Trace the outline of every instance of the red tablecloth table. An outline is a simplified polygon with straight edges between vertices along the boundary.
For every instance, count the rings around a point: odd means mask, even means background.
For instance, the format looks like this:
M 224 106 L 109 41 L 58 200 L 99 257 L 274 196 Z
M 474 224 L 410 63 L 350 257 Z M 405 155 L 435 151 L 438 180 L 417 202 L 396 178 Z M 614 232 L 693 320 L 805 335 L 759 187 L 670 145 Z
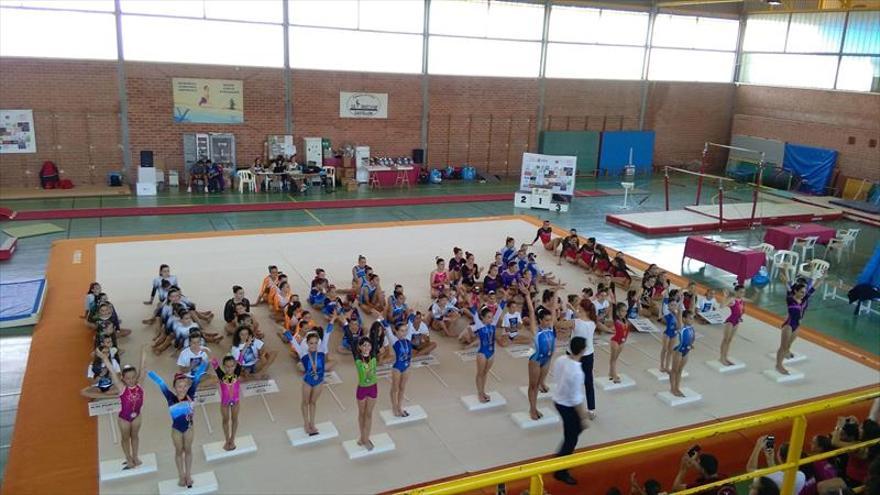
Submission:
M 796 237 L 802 238 L 815 236 L 819 238 L 817 243 L 826 244 L 836 236 L 836 230 L 832 228 L 821 225 L 808 223 L 795 226 L 784 226 L 768 227 L 765 232 L 764 238 L 764 242 L 773 246 L 777 249 L 790 250 Z
M 375 174 L 381 187 L 389 187 L 394 185 L 399 172 L 405 172 L 408 177 L 409 182 L 411 186 L 417 185 L 420 169 L 420 165 L 414 165 L 410 166 L 402 166 L 398 168 L 393 168 L 385 166 L 373 166 L 369 167 L 370 174 Z
M 726 244 L 716 242 L 701 236 L 693 236 L 687 238 L 682 262 L 686 258 L 697 260 L 735 274 L 737 278 L 738 283 L 743 284 L 746 280 L 757 274 L 761 266 L 765 265 L 765 255 L 762 251 L 750 250 L 730 250 Z

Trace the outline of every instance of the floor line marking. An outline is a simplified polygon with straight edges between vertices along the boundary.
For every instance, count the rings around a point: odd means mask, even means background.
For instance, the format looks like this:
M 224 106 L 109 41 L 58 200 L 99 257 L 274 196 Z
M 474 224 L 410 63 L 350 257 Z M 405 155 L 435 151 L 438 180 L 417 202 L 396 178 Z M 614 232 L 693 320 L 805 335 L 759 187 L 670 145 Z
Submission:
M 308 209 L 302 210 L 307 214 L 313 219 L 323 226 L 326 225 L 314 214 Z

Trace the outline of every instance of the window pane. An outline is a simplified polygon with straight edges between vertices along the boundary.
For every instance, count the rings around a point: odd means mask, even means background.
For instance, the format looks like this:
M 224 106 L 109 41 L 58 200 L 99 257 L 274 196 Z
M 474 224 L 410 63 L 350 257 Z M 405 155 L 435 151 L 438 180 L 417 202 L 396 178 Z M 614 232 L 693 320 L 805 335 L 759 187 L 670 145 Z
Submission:
M 488 37 L 533 40 L 540 40 L 542 36 L 544 11 L 543 6 L 538 4 L 512 3 L 493 1 L 489 6 Z
M 791 22 L 786 50 L 788 52 L 800 52 L 837 53 L 840 47 L 846 12 L 833 12 L 831 13 L 804 13 L 792 14 Z
M 644 47 L 631 47 L 565 44 L 550 43 L 548 47 L 546 75 L 551 78 L 610 79 L 640 79 L 644 55 Z
M 314 28 L 294 27 L 291 31 L 290 49 L 291 65 L 296 68 L 374 72 L 421 73 L 422 35 L 380 33 Z
M 851 12 L 848 20 L 846 37 L 844 48 L 844 53 L 855 53 L 880 54 L 880 11 L 871 11 L 869 12 Z
M 488 3 L 484 0 L 432 0 L 430 16 L 430 33 L 456 35 L 484 37 L 487 33 L 488 15 Z
M 558 6 L 553 5 L 551 10 L 550 23 L 548 36 L 550 41 L 595 43 L 597 39 L 597 33 L 599 29 L 600 10 L 576 7 Z
M 91 10 L 96 11 L 113 12 L 115 8 L 113 0 L 55 0 L 48 2 L 45 0 L 0 0 L 0 7 L 12 6 L 29 7 L 36 7 L 56 9 Z
M 823 88 L 829 89 L 833 87 L 835 74 L 837 67 L 837 56 L 817 55 L 754 54 L 744 54 L 741 78 L 743 82 L 768 85 Z
M 840 64 L 837 85 L 837 89 L 857 91 L 867 91 L 880 92 L 880 57 L 843 57 Z
M 127 60 L 227 65 L 283 67 L 283 37 L 282 26 L 185 19 L 177 19 L 128 15 L 123 17 L 124 55 Z M 174 36 L 157 36 L 157 33 L 174 33 Z
M 744 51 L 783 51 L 785 47 L 786 34 L 788 27 L 789 15 L 752 15 L 748 17 L 745 31 L 743 47 Z
M 18 56 L 113 60 L 117 59 L 115 17 L 111 14 L 83 13 L 56 11 L 34 11 L 2 8 L 0 12 L 0 56 Z M 42 35 L 38 33 L 51 33 L 51 35 Z
M 688 50 L 662 49 L 652 49 L 648 77 L 653 80 L 691 81 L 714 82 L 731 82 L 735 60 L 735 53 Z
M 358 0 L 288 0 L 289 10 L 289 19 L 292 24 L 302 25 L 353 28 L 358 28 Z
M 205 2 L 205 11 L 206 17 L 213 19 L 222 19 L 279 23 L 283 23 L 283 4 L 277 0 L 249 0 L 245 2 L 209 0 Z
M 599 30 L 597 34 L 597 38 L 601 43 L 644 46 L 647 34 L 648 25 L 650 17 L 648 13 L 607 10 L 602 10 L 600 15 Z
M 120 3 L 122 11 L 126 13 L 152 14 L 159 15 L 168 15 L 203 18 L 205 13 L 205 8 L 203 0 L 183 0 L 167 1 L 145 0 L 121 0 Z
M 423 33 L 424 16 L 424 2 L 419 0 L 413 1 L 385 0 L 370 0 L 360 2 L 360 29 L 416 33 Z
M 658 15 L 655 24 L 653 39 L 653 46 L 688 48 L 703 48 L 735 51 L 736 47 L 738 34 L 738 21 L 725 19 L 715 19 L 673 15 Z
M 537 42 L 506 41 L 454 38 L 431 36 L 430 43 L 429 72 L 433 74 L 523 77 L 538 77 L 541 44 Z

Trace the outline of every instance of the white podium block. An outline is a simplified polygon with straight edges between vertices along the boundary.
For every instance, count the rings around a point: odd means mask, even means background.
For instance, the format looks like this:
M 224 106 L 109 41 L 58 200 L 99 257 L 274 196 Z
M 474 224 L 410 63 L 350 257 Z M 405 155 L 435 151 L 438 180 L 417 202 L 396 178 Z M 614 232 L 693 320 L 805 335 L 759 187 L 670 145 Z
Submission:
M 157 173 L 156 168 L 152 167 L 138 167 L 138 183 L 157 183 Z
M 774 369 L 763 370 L 762 374 L 769 379 L 777 383 L 785 383 L 803 380 L 805 376 L 803 373 L 793 368 L 788 368 L 789 374 L 787 375 L 781 373 Z
M 191 475 L 194 481 L 192 488 L 182 487 L 178 486 L 178 478 L 163 481 L 158 484 L 160 495 L 199 495 L 217 492 L 219 487 L 216 477 L 213 471 L 204 472 Z
M 136 185 L 136 192 L 137 196 L 157 196 L 157 188 L 155 182 L 147 183 L 149 182 L 138 182 Z
M 730 362 L 735 363 L 729 366 L 722 364 L 719 360 L 714 360 L 706 361 L 705 364 L 709 367 L 718 372 L 724 374 L 745 369 L 747 364 L 734 358 L 728 358 Z
M 612 391 L 635 387 L 636 383 L 632 378 L 625 374 L 622 373 L 618 374 L 620 378 L 620 383 L 615 383 L 607 377 L 602 377 L 594 380 L 594 384 L 596 384 L 603 390 L 607 392 Z
M 203 445 L 203 451 L 207 462 L 212 462 L 223 459 L 249 454 L 257 451 L 257 446 L 252 435 L 240 436 L 235 438 L 236 448 L 228 451 L 223 449 L 224 442 L 214 442 Z
M 350 440 L 343 442 L 343 446 L 350 460 L 373 456 L 395 450 L 395 445 L 390 436 L 386 432 L 381 434 L 373 435 L 370 438 L 374 446 L 373 450 L 368 450 L 364 447 L 357 444 L 357 440 Z
M 320 443 L 338 437 L 339 435 L 338 431 L 332 422 L 323 422 L 315 425 L 319 432 L 317 435 L 310 436 L 305 432 L 303 427 L 296 428 L 287 430 L 287 435 L 292 445 L 298 447 Z
M 394 426 L 412 423 L 424 420 L 428 418 L 426 411 L 419 405 L 402 407 L 404 408 L 402 409 L 410 415 L 403 417 L 395 416 L 392 410 L 382 410 L 380 413 L 381 418 L 386 426 Z
M 702 396 L 691 389 L 686 387 L 682 387 L 681 390 L 685 395 L 685 397 L 679 397 L 672 394 L 671 392 L 667 391 L 657 393 L 657 397 L 663 402 L 672 407 L 676 407 L 687 404 L 697 402 L 702 400 Z
M 555 383 L 548 384 L 549 391 L 543 394 L 539 389 L 537 399 L 538 401 L 545 400 L 552 400 L 552 393 L 555 388 Z M 528 397 L 528 386 L 519 387 L 519 390 L 523 396 Z
M 478 353 L 478 349 L 474 348 L 475 349 L 469 349 L 457 351 L 453 352 L 464 362 L 471 362 L 475 361 Z
M 526 358 L 530 357 L 534 350 L 531 346 L 523 344 L 524 345 L 512 345 L 504 348 L 508 355 L 514 358 Z
M 807 359 L 807 356 L 799 353 L 793 352 L 793 357 L 783 359 L 783 364 L 792 364 L 808 360 Z M 766 355 L 775 361 L 776 359 L 776 352 L 771 352 Z
M 658 381 L 663 382 L 669 382 L 669 374 L 662 372 L 657 368 L 651 368 L 646 370 L 649 374 L 655 377 Z M 686 370 L 682 372 L 682 379 L 688 377 L 689 373 Z
M 140 456 L 142 464 L 135 468 L 129 469 L 123 469 L 125 466 L 125 459 L 115 459 L 100 462 L 100 478 L 101 482 L 105 482 L 115 480 L 133 477 L 149 474 L 157 471 L 157 459 L 155 453 L 149 453 Z
M 515 193 L 514 200 L 514 206 L 517 208 L 531 208 L 532 196 L 530 192 L 519 191 Z
M 461 401 L 468 410 L 472 412 L 496 408 L 501 407 L 506 405 L 506 400 L 498 391 L 491 391 L 486 393 L 490 398 L 490 402 L 481 402 L 476 394 L 461 397 Z
M 540 407 L 538 410 L 542 416 L 539 420 L 532 420 L 528 411 L 523 411 L 512 413 L 511 416 L 512 420 L 522 429 L 531 429 L 558 424 L 560 420 L 559 416 L 552 408 Z

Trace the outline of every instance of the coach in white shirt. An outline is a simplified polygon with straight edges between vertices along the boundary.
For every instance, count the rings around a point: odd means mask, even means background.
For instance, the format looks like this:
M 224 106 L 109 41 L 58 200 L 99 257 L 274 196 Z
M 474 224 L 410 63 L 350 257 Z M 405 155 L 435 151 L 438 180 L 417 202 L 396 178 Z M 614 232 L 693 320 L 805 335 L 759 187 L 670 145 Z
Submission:
M 582 337 L 573 337 L 570 342 L 569 351 L 555 362 L 552 373 L 556 380 L 556 386 L 552 394 L 555 406 L 562 420 L 564 437 L 557 456 L 565 456 L 573 453 L 578 441 L 578 437 L 582 430 L 588 428 L 589 420 L 585 405 L 584 373 L 582 369 L 580 360 L 586 348 L 586 340 Z M 574 485 L 578 483 L 567 470 L 561 470 L 554 473 L 554 478 L 567 484 Z

